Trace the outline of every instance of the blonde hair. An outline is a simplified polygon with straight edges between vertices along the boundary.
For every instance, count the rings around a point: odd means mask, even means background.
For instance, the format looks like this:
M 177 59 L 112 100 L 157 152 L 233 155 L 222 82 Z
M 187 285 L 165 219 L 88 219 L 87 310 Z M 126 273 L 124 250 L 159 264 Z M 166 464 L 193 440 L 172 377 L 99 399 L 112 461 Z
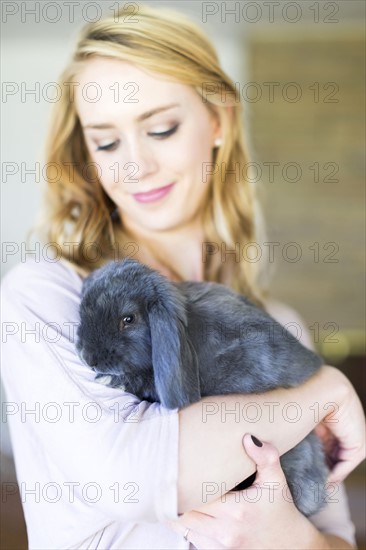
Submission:
M 54 105 L 46 144 L 45 159 L 49 167 L 56 166 L 59 174 L 57 181 L 49 177 L 44 197 L 43 219 L 30 231 L 41 230 L 48 243 L 55 244 L 63 260 L 67 261 L 83 277 L 112 259 L 124 258 L 123 250 L 131 240 L 121 221 L 110 216 L 117 207 L 103 189 L 87 150 L 74 102 L 70 98 L 70 86 L 89 59 L 95 56 L 127 61 L 141 68 L 193 87 L 208 107 L 218 113 L 222 131 L 222 146 L 213 151 L 214 172 L 211 176 L 209 195 L 203 206 L 202 216 L 206 247 L 212 246 L 217 252 L 209 254 L 204 263 L 204 280 L 227 284 L 234 290 L 246 295 L 261 306 L 266 292 L 258 283 L 262 262 L 238 260 L 230 251 L 249 243 L 259 243 L 258 231 L 263 228 L 259 218 L 260 210 L 251 181 L 242 175 L 242 168 L 249 162 L 243 132 L 242 111 L 233 82 L 220 67 L 217 53 L 208 39 L 198 26 L 181 14 L 168 9 L 140 6 L 136 14 L 136 4 L 123 6 L 117 14 L 87 25 L 82 29 L 73 58 L 60 76 L 59 82 L 62 92 L 60 101 Z M 152 252 L 161 265 L 167 267 L 177 280 L 184 280 L 167 258 L 160 258 L 158 250 Z M 100 256 L 93 261 L 86 257 L 84 248 L 94 242 Z M 227 252 L 224 261 L 218 250 Z M 236 169 L 239 165 L 241 174 L 238 180 Z M 70 249 L 70 241 L 77 244 Z

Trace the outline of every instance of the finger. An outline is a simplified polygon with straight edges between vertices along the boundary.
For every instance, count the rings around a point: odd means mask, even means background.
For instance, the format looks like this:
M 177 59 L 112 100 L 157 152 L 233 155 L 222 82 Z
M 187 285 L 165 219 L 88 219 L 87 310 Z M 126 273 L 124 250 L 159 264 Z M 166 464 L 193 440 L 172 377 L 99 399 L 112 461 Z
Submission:
M 258 501 L 258 495 L 261 495 L 265 491 L 269 491 L 270 487 L 260 487 L 255 483 L 250 487 L 241 491 L 230 491 L 224 494 L 221 498 L 204 505 L 204 507 L 195 509 L 195 512 L 199 512 L 202 510 L 205 514 L 209 514 L 216 522 L 211 524 L 213 530 L 218 537 L 222 529 L 227 529 L 228 523 L 236 519 L 241 521 L 246 506 L 248 506 L 252 503 Z M 276 494 L 276 487 L 271 486 L 271 490 Z
M 203 549 L 212 550 L 217 549 L 221 550 L 225 547 L 219 543 L 219 533 L 216 535 L 217 528 L 213 526 L 212 521 L 216 521 L 211 516 L 194 511 L 183 514 L 183 516 L 176 521 L 172 521 L 168 522 L 171 528 L 191 543 L 198 549 Z
M 348 471 L 349 467 L 345 464 L 341 462 L 338 462 L 334 467 L 328 476 L 327 481 L 328 483 L 341 482 L 347 477 L 350 472 Z
M 200 550 L 222 550 L 227 547 L 220 544 L 217 540 L 206 537 L 194 532 L 190 531 L 188 540 L 194 545 L 194 547 Z
M 286 479 L 281 466 L 279 452 L 275 446 L 267 442 L 259 441 L 255 436 L 253 440 L 252 434 L 245 434 L 243 438 L 243 445 L 248 455 L 257 465 L 257 473 L 255 483 L 260 486 L 264 482 L 269 481 L 278 482 L 282 484 L 286 483 Z
M 344 449 L 342 449 L 339 454 L 338 461 L 335 465 L 328 476 L 327 481 L 331 483 L 332 482 L 342 482 L 364 459 L 363 453 L 360 455 L 358 460 L 352 452 L 351 456 L 348 451 Z
M 350 465 L 350 461 L 340 461 L 334 466 L 329 475 L 328 474 L 327 482 L 331 483 L 334 482 L 342 482 L 350 473 L 354 468 L 354 464 Z
M 221 521 L 222 518 L 225 517 L 232 519 L 232 514 L 233 506 L 240 504 L 242 500 L 241 491 L 230 491 L 226 493 L 223 493 L 220 497 L 215 500 L 205 504 L 201 507 L 196 508 L 194 512 L 203 514 L 207 515 L 215 520 L 215 524 L 212 523 L 212 528 L 216 528 L 217 521 Z

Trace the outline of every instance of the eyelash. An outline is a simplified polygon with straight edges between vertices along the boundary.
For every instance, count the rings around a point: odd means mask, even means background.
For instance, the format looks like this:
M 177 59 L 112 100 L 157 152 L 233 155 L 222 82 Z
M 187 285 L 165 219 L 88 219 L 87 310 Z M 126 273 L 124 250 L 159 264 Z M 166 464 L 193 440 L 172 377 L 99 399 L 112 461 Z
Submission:
M 170 129 L 164 132 L 156 133 L 149 133 L 148 135 L 157 139 L 165 139 L 169 137 L 175 133 L 178 130 L 179 124 L 176 125 Z M 96 150 L 97 151 L 113 151 L 118 146 L 119 142 L 119 139 L 115 142 L 111 143 L 104 146 L 98 146 Z

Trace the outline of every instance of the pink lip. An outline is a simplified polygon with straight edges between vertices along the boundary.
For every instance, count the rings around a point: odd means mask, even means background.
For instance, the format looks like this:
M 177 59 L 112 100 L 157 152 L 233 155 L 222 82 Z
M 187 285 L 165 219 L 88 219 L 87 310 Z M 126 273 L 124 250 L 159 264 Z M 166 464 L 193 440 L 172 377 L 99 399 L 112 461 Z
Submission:
M 139 193 L 133 194 L 133 196 L 138 202 L 145 203 L 152 202 L 156 201 L 160 199 L 164 196 L 168 194 L 172 187 L 174 186 L 175 182 L 173 183 L 168 185 L 146 193 Z

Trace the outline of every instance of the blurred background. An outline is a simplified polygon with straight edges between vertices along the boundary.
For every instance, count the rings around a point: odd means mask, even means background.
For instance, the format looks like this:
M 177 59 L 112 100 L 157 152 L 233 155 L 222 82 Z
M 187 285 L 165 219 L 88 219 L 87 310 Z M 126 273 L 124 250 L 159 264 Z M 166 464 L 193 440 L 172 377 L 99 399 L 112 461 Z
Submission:
M 250 153 L 251 175 L 261 200 L 267 228 L 267 249 L 271 251 L 271 295 L 297 311 L 305 322 L 317 349 L 329 364 L 335 365 L 349 377 L 365 404 L 365 164 L 365 2 L 355 0 L 278 2 L 207 2 L 183 0 L 164 2 L 143 2 L 155 6 L 169 6 L 191 16 L 211 38 L 217 49 L 223 66 L 235 83 L 244 107 L 244 121 Z M 57 80 L 72 51 L 80 27 L 86 22 L 95 20 L 128 2 L 27 2 L 2 2 L 1 34 L 2 64 L 2 171 L 1 204 L 2 276 L 14 265 L 24 260 L 26 234 L 38 212 L 44 179 L 30 172 L 39 161 L 42 170 L 43 147 L 53 95 L 47 84 Z M 16 494 L 1 505 L 1 548 L 12 550 L 28 547 L 19 496 Z M 365 548 L 365 464 L 353 472 L 345 482 L 349 498 L 352 518 L 356 526 L 358 547 Z M 15 479 L 10 439 L 6 423 L 2 422 L 2 483 Z

